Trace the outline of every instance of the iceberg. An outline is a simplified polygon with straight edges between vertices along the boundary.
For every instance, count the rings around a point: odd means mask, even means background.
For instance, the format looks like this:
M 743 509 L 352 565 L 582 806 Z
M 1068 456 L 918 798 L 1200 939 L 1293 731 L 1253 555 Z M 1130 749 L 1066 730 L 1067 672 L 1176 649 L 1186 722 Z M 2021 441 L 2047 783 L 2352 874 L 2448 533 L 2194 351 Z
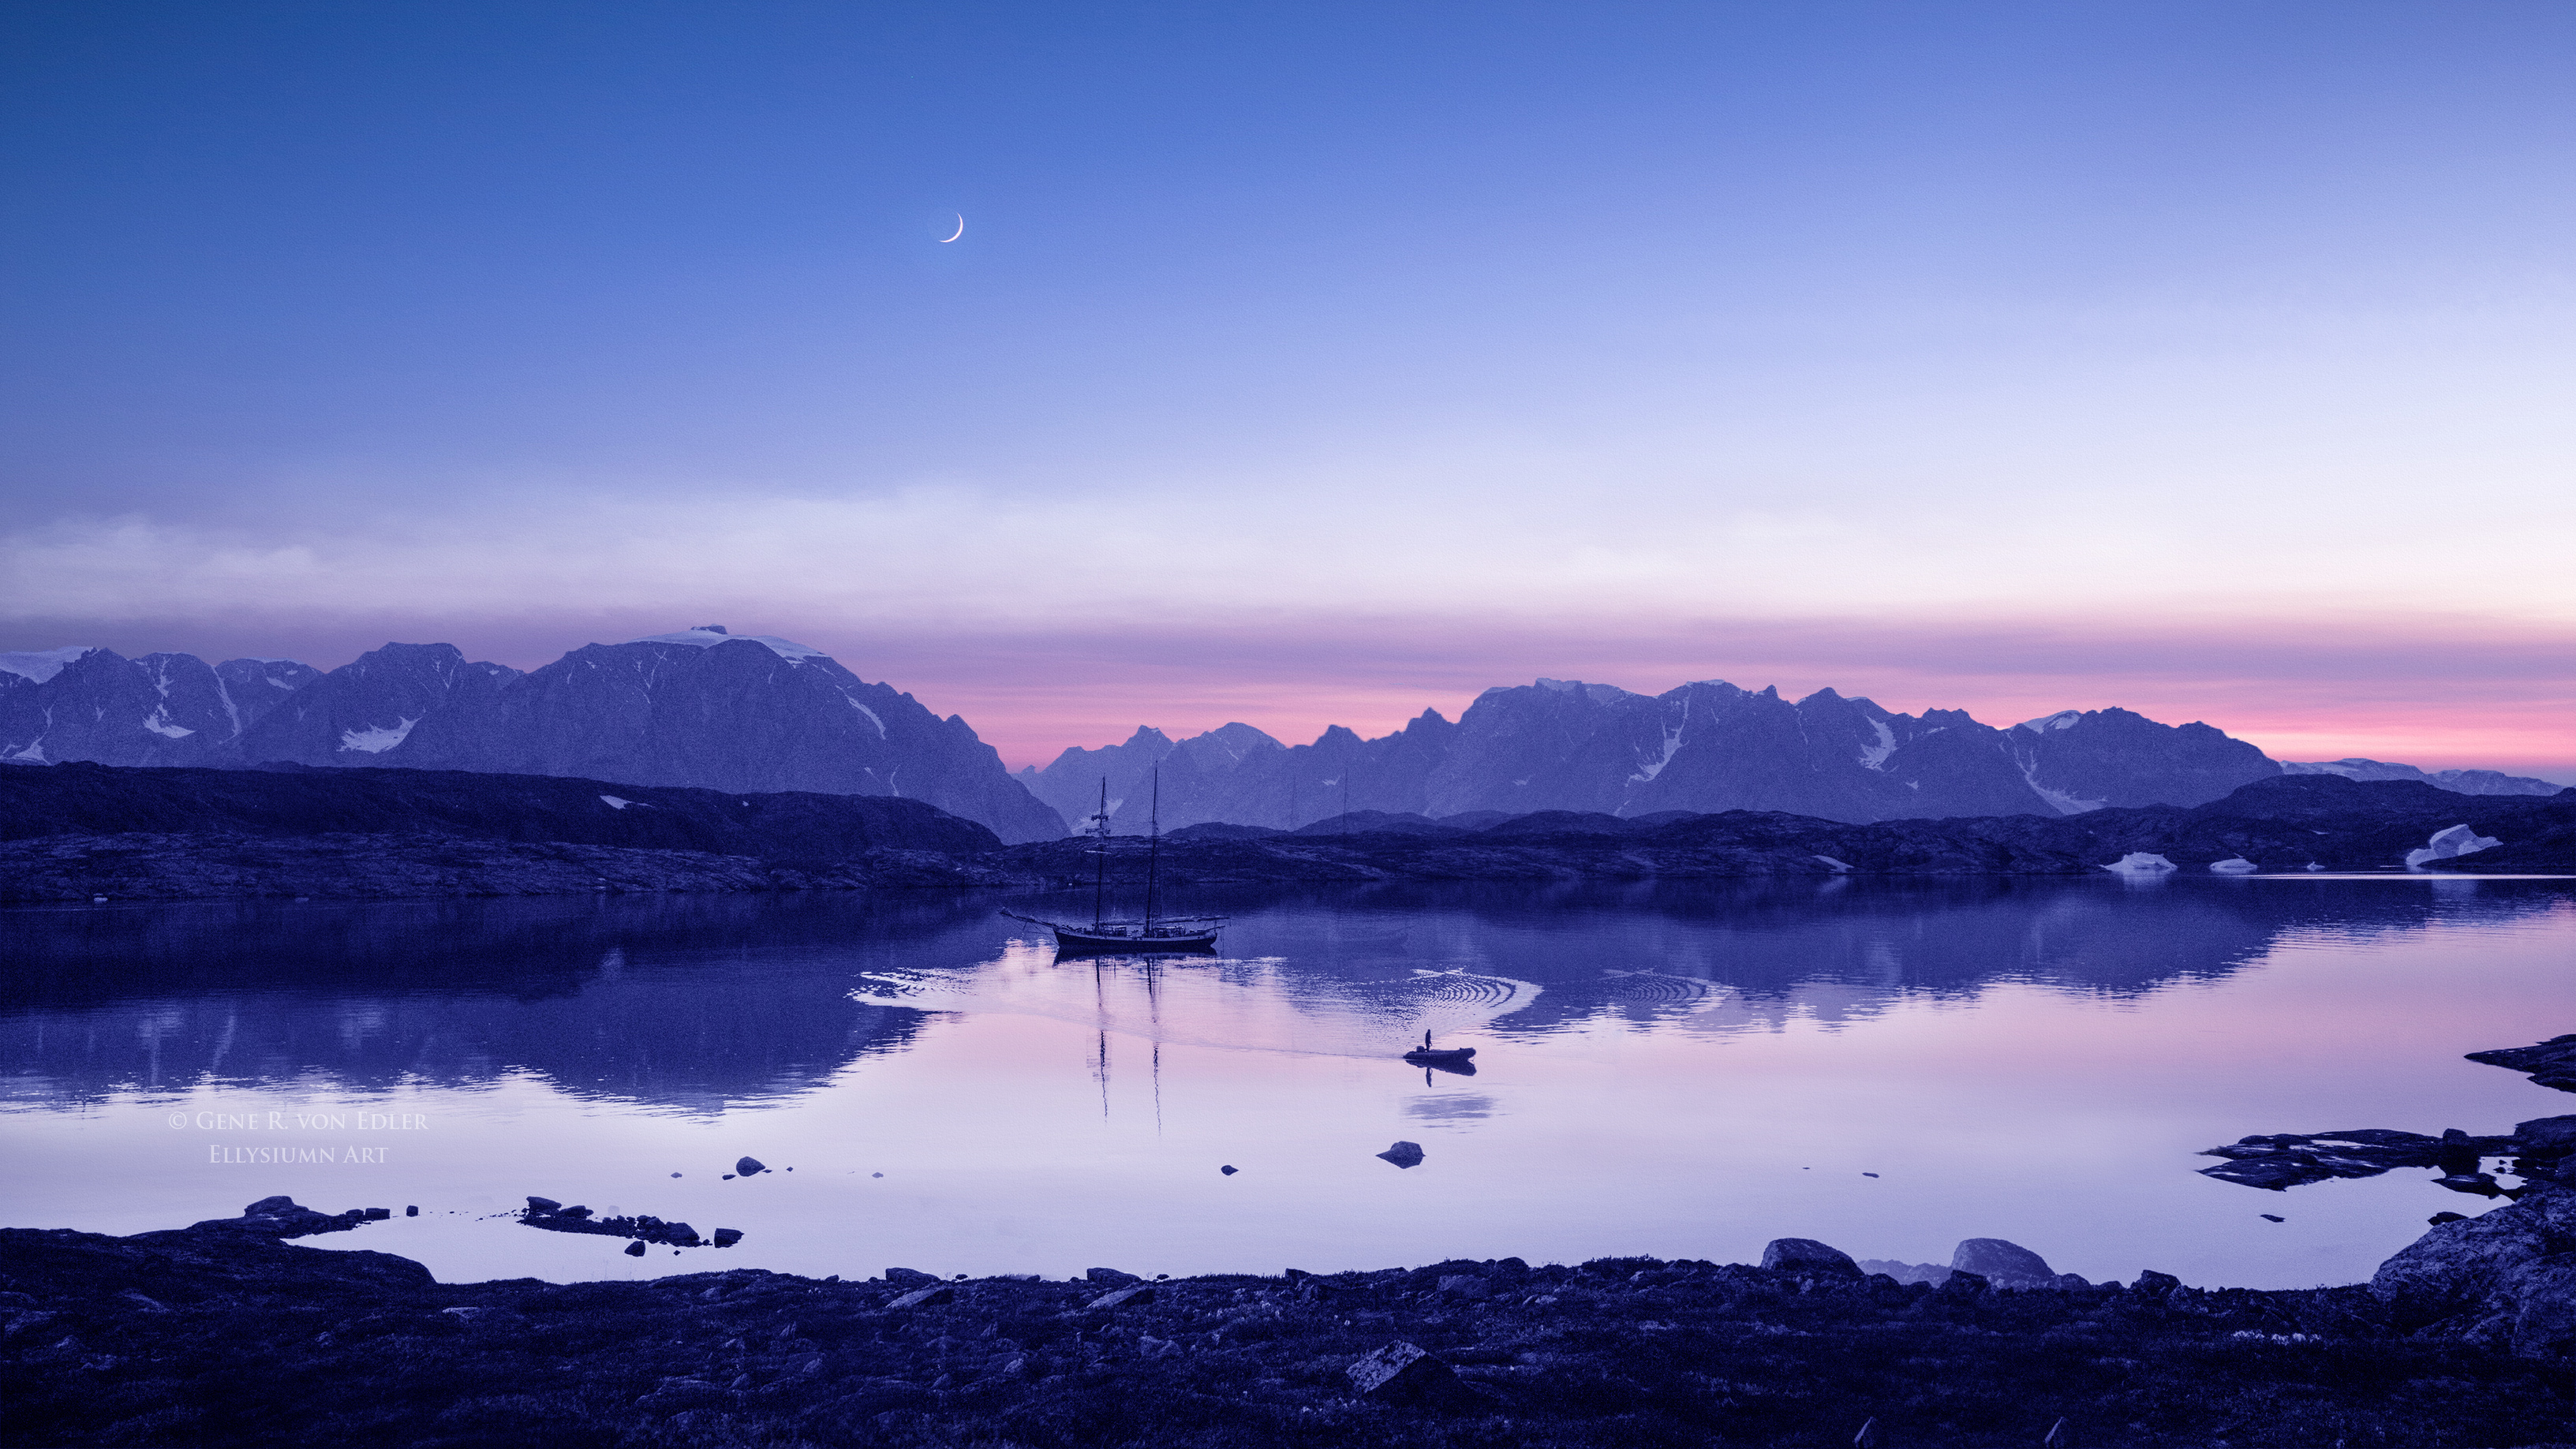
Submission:
M 2125 875 L 2136 876 L 2162 875 L 2177 870 L 2176 866 L 2163 855 L 2132 851 L 2117 862 L 2104 866 L 2106 870 Z
M 2212 872 L 2227 874 L 2245 874 L 2257 872 L 2261 868 L 2256 864 L 2240 856 L 2213 863 L 2209 868 Z
M 2494 847 L 2501 843 L 2499 838 L 2477 836 L 2468 824 L 2463 823 L 2434 833 L 2429 839 L 2426 847 L 2410 851 L 2404 859 L 2408 869 L 2418 869 L 2428 861 L 2454 858 Z

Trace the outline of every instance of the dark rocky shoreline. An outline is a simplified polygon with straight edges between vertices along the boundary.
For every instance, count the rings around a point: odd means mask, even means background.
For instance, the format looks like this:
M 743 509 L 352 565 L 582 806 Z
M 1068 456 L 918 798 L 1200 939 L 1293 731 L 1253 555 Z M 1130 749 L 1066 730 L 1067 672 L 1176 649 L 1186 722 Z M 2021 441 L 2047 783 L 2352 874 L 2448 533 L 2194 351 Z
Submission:
M 406 1258 L 286 1244 L 252 1216 L 118 1239 L 66 1230 L 0 1229 L 0 1443 L 15 1445 L 948 1445 L 1094 1446 L 1845 1445 L 1867 1425 L 1876 1445 L 2544 1445 L 2576 1440 L 2576 1316 L 2539 1284 L 2576 1241 L 2576 1194 L 2554 1191 L 2429 1233 L 2367 1285 L 2294 1291 L 2197 1290 L 2152 1272 L 2127 1285 L 2006 1289 L 1961 1271 L 1938 1288 L 1867 1275 L 1824 1246 L 1785 1239 L 1757 1266 L 1615 1258 L 1569 1267 L 1462 1261 L 1365 1273 L 1207 1276 L 1149 1283 L 1103 1269 L 1079 1281 L 941 1280 L 898 1268 L 864 1281 L 816 1280 L 747 1269 L 638 1282 L 441 1284 Z

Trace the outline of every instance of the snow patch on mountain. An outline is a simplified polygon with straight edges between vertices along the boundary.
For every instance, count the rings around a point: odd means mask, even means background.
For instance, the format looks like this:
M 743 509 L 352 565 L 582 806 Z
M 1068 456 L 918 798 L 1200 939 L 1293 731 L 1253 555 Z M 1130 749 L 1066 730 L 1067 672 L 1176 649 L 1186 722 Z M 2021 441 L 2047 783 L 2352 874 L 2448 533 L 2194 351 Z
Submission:
M 2017 760 L 2024 779 L 2032 790 L 2062 815 L 2074 815 L 2104 808 L 2108 801 L 2082 799 L 2070 793 L 2043 785 L 2038 778 L 2036 760 L 2025 755 Z
M 628 643 L 664 643 L 708 647 L 740 639 L 762 644 L 791 663 L 801 663 L 808 658 L 828 658 L 824 651 L 776 636 L 733 636 L 720 626 L 700 626 L 688 630 L 640 638 Z
M 887 739 L 887 729 L 881 718 L 865 705 L 856 699 L 845 696 L 852 707 L 865 716 L 876 729 L 881 740 Z
M 2069 728 L 2079 722 L 2082 716 L 2080 711 L 2067 710 L 2023 722 L 2013 727 L 2038 733 Z
M 1857 759 L 1863 767 L 1876 771 L 1884 771 L 1886 761 L 1896 748 L 1896 739 L 1889 725 L 1883 720 L 1871 720 L 1879 740 L 1877 745 L 1863 747 Z
M 0 653 L 0 671 L 18 675 L 40 684 L 51 680 L 64 668 L 92 651 L 97 646 L 65 646 L 54 650 Z
M 143 721 L 143 728 L 154 733 L 173 740 L 184 738 L 196 733 L 192 728 L 177 725 L 169 721 L 165 707 L 157 710 Z
M 1689 719 L 1689 698 L 1684 696 L 1682 718 L 1663 730 L 1660 756 L 1650 762 L 1641 762 L 1638 771 L 1628 777 L 1630 783 L 1652 782 L 1672 760 L 1682 745 L 1683 733 Z
M 401 744 L 419 721 L 415 718 L 402 718 L 392 727 L 377 726 L 361 730 L 346 730 L 341 737 L 341 749 L 374 754 L 379 754 Z

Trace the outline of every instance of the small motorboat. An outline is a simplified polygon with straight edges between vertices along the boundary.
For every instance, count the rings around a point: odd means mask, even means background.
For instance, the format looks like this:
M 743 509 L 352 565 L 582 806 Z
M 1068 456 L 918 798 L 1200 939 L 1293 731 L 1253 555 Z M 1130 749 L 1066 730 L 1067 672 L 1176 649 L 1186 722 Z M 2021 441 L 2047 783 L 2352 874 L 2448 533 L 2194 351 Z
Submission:
M 1402 1059 L 1417 1065 L 1456 1067 L 1470 1064 L 1477 1052 L 1473 1047 L 1440 1049 L 1433 1047 L 1430 1033 L 1426 1032 L 1423 1046 L 1408 1050 Z

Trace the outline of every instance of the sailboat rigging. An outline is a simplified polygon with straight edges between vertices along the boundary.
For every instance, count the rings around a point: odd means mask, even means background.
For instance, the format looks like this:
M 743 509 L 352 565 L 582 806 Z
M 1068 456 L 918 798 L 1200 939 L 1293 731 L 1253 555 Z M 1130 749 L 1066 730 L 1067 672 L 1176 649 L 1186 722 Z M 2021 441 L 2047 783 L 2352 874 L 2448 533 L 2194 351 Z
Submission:
M 1009 917 L 1045 927 L 1053 934 L 1059 953 L 1150 952 L 1211 952 L 1224 918 L 1211 916 L 1165 916 L 1159 914 L 1159 767 L 1153 778 L 1143 916 L 1129 920 L 1106 917 L 1106 865 L 1110 828 L 1105 776 L 1102 781 L 1100 808 L 1089 822 L 1095 860 L 1095 912 L 1088 927 L 1004 911 Z

